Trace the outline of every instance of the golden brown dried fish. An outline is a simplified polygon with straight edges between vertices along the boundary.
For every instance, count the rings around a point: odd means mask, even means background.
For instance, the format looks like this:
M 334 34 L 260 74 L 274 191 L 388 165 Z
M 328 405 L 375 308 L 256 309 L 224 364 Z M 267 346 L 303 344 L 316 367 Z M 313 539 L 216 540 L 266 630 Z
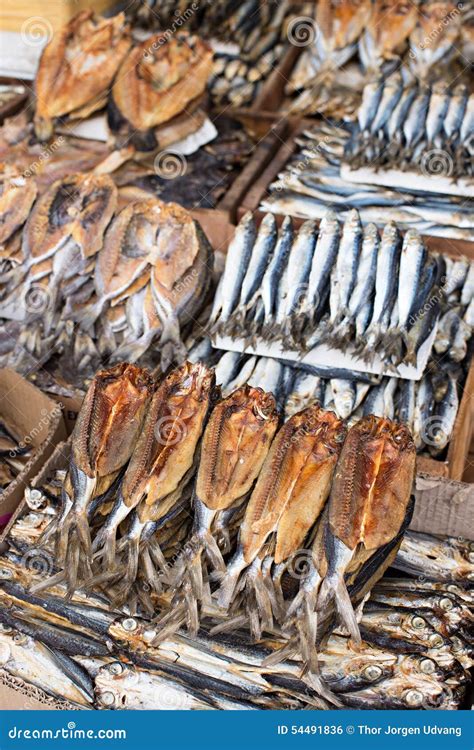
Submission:
M 29 214 L 37 195 L 37 189 L 35 181 L 22 178 L 16 178 L 4 185 L 3 192 L 0 198 L 0 244 L 2 251 L 4 245 L 12 236 L 25 222 Z
M 52 136 L 54 118 L 70 115 L 77 109 L 79 113 L 88 104 L 88 111 L 84 110 L 82 114 L 90 113 L 105 104 L 104 99 L 119 67 L 130 47 L 131 41 L 129 31 L 123 12 L 107 20 L 96 16 L 92 10 L 86 10 L 79 13 L 65 26 L 54 35 L 43 51 L 36 79 L 36 97 L 35 130 L 37 137 L 44 142 Z
M 147 138 L 147 132 L 178 115 L 185 109 L 190 102 L 200 96 L 205 90 L 208 78 L 212 71 L 212 50 L 206 43 L 197 37 L 179 33 L 168 39 L 163 34 L 158 34 L 146 40 L 132 49 L 122 63 L 113 86 L 109 103 L 109 124 L 113 130 L 119 130 L 124 122 L 132 129 Z
M 196 603 L 202 601 L 204 593 L 203 587 L 202 556 L 204 551 L 210 562 L 212 569 L 221 573 L 226 570 L 223 559 L 213 532 L 213 524 L 219 515 L 234 510 L 244 502 L 260 471 L 278 425 L 278 414 L 273 396 L 256 387 L 242 386 L 214 408 L 204 434 L 199 467 L 193 497 L 194 519 L 193 533 L 168 578 L 173 590 L 180 586 L 171 606 L 171 612 L 163 618 L 160 624 L 167 629 L 160 634 L 161 638 L 179 626 L 183 607 L 183 591 L 190 612 L 195 616 L 188 617 L 188 628 L 194 632 L 199 625 Z M 176 603 L 182 604 L 179 610 L 173 609 Z
M 358 626 L 344 580 L 345 572 L 355 569 L 377 549 L 390 542 L 398 533 L 405 517 L 414 479 L 416 450 L 410 433 L 405 426 L 372 415 L 362 419 L 350 429 L 339 459 L 331 491 L 325 541 L 328 570 L 321 586 L 316 609 L 322 613 L 334 601 L 342 621 L 356 641 L 361 641 Z
M 184 479 L 188 478 L 193 466 L 198 443 L 201 437 L 212 398 L 215 381 L 214 373 L 203 365 L 185 362 L 182 366 L 173 370 L 161 383 L 153 395 L 142 429 L 123 479 L 116 502 L 106 522 L 94 541 L 94 550 L 104 550 L 106 570 L 112 570 L 115 564 L 115 536 L 119 525 L 140 502 L 153 510 L 153 517 L 143 519 L 139 530 L 134 523 L 134 535 L 129 535 L 126 556 L 128 567 L 127 579 L 131 585 L 135 579 L 138 560 L 138 552 L 141 533 L 148 520 L 157 520 L 169 510 L 166 506 L 166 499 L 180 487 Z
M 72 453 L 67 481 L 63 490 L 63 510 L 59 525 L 57 539 L 57 558 L 60 566 L 65 567 L 70 587 L 74 588 L 78 561 L 78 551 L 82 549 L 84 557 L 83 562 L 87 563 L 91 550 L 90 533 L 87 516 L 91 500 L 105 493 L 111 486 L 129 459 L 135 446 L 143 421 L 152 390 L 152 379 L 147 371 L 130 364 L 123 363 L 111 369 L 98 372 L 89 388 L 77 419 L 72 438 Z M 73 530 L 77 532 L 77 539 L 72 536 Z

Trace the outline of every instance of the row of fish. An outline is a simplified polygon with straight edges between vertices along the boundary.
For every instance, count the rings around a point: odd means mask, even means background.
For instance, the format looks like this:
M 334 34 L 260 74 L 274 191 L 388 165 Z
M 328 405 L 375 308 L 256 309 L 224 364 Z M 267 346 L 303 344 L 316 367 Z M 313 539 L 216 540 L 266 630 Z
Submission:
M 425 452 L 437 458 L 442 457 L 450 441 L 456 422 L 460 401 L 460 392 L 466 373 L 457 363 L 448 363 L 445 358 L 438 361 L 431 360 L 423 377 L 419 382 L 392 377 L 364 376 L 360 373 L 341 370 L 329 367 L 310 372 L 285 364 L 274 359 L 212 349 L 209 339 L 205 339 L 190 348 L 188 358 L 193 362 L 202 361 L 215 367 L 216 381 L 224 395 L 228 395 L 235 389 L 247 384 L 273 393 L 286 420 L 302 409 L 318 402 L 351 424 L 362 417 L 370 414 L 396 420 L 409 426 L 418 452 Z
M 119 146 L 131 144 L 141 152 L 158 148 L 156 129 L 164 125 L 177 124 L 180 117 L 185 120 L 187 130 L 180 137 L 194 132 L 200 125 L 197 117 L 189 116 L 193 109 L 193 104 L 205 93 L 207 81 L 212 71 L 213 55 L 209 46 L 197 37 L 178 30 L 168 36 L 157 34 L 135 44 L 128 24 L 123 13 L 107 19 L 95 15 L 92 10 L 83 10 L 53 36 L 42 52 L 35 81 L 36 104 L 34 122 L 36 136 L 41 141 L 48 141 L 53 135 L 57 123 L 64 124 L 65 120 L 82 120 L 107 107 L 108 123 Z
M 305 129 L 295 137 L 296 150 L 275 181 L 268 188 L 266 197 L 261 201 L 260 210 L 309 219 L 321 219 L 329 207 L 333 207 L 341 218 L 346 218 L 351 208 L 357 208 L 364 224 L 372 222 L 381 227 L 389 220 L 395 221 L 401 228 L 414 229 L 423 234 L 459 239 L 471 240 L 474 229 L 474 213 L 470 204 L 465 198 L 432 192 L 434 183 L 431 177 L 437 174 L 447 175 L 451 169 L 448 155 L 434 149 L 426 162 L 425 173 L 419 171 L 418 180 L 424 179 L 426 184 L 423 191 L 420 185 L 412 192 L 408 187 L 395 189 L 359 182 L 351 182 L 349 177 L 341 178 L 340 172 L 344 159 L 344 152 L 348 150 L 352 129 L 349 125 L 327 121 Z
M 442 80 L 429 87 L 422 83 L 405 82 L 401 73 L 397 72 L 384 79 L 376 79 L 365 86 L 360 107 L 357 113 L 357 122 L 345 153 L 345 160 L 354 168 L 368 165 L 373 168 L 390 167 L 405 170 L 419 170 L 427 176 L 474 177 L 474 94 L 470 94 L 464 84 L 452 87 Z
M 453 80 L 467 73 L 468 63 L 474 59 L 474 16 L 469 5 L 451 0 L 430 0 L 410 4 L 409 8 L 400 0 L 341 0 L 319 0 L 313 17 L 302 19 L 306 24 L 306 47 L 296 65 L 286 91 L 297 95 L 290 104 L 290 112 L 302 114 L 313 114 L 319 111 L 327 115 L 340 117 L 353 113 L 360 99 L 360 91 L 366 81 L 376 74 L 387 74 L 404 64 L 414 77 L 430 83 L 443 75 Z
M 136 360 L 159 341 L 163 366 L 183 353 L 180 328 L 196 317 L 204 304 L 213 265 L 212 250 L 200 227 L 186 210 L 173 203 L 166 204 L 155 198 L 131 202 L 119 210 L 117 189 L 110 176 L 90 173 L 73 175 L 57 181 L 39 196 L 33 180 L 15 182 L 2 193 L 0 211 L 5 218 L 2 228 L 2 263 L 0 316 L 12 321 L 3 327 L 2 344 L 3 362 L 22 368 L 33 361 L 49 359 L 58 352 L 70 363 L 71 374 L 94 370 L 103 358 L 121 359 L 126 353 Z
M 258 346 L 258 342 L 281 342 L 282 351 L 293 350 L 304 353 L 322 344 L 353 353 L 370 362 L 377 354 L 385 364 L 393 368 L 402 363 L 416 365 L 419 350 L 435 328 L 441 312 L 447 303 L 448 265 L 443 256 L 428 253 L 418 232 L 410 229 L 403 238 L 393 221 L 385 225 L 381 237 L 374 223 L 362 226 L 358 211 L 353 209 L 342 226 L 332 210 L 324 215 L 318 227 L 314 221 L 307 220 L 296 233 L 290 217 L 286 217 L 278 231 L 274 214 L 266 214 L 257 231 L 253 215 L 249 212 L 242 219 L 228 248 L 225 268 L 216 292 L 208 326 L 211 336 L 229 336 Z M 467 290 L 472 309 L 472 265 L 464 262 L 462 284 L 468 274 Z
M 383 578 L 371 588 L 370 598 L 358 616 L 363 643 L 356 649 L 347 637 L 336 630 L 319 649 L 319 681 L 304 671 L 290 635 L 276 626 L 254 644 L 245 630 L 245 616 L 225 621 L 218 609 L 206 614 L 199 634 L 191 636 L 181 633 L 160 637 L 160 622 L 151 621 L 145 600 L 151 596 L 162 607 L 163 596 L 156 600 L 154 591 L 144 586 L 128 599 L 122 613 L 108 601 L 114 587 L 104 586 L 105 595 L 79 589 L 65 599 L 66 590 L 60 581 L 52 582 L 48 594 L 37 592 L 53 567 L 53 556 L 38 546 L 38 536 L 61 511 L 60 495 L 66 474 L 60 469 L 55 478 L 25 492 L 26 506 L 7 537 L 7 549 L 0 560 L 0 655 L 2 672 L 40 687 L 43 691 L 77 705 L 111 709 L 190 709 L 335 708 L 455 709 L 462 706 L 473 661 L 472 627 L 474 603 L 469 583 L 474 575 L 472 544 L 464 540 L 439 539 L 407 531 L 392 566 L 409 572 L 417 578 Z M 311 555 L 304 556 L 300 548 L 283 587 L 286 605 L 298 598 L 298 587 L 309 589 Z M 176 564 L 176 557 L 168 561 L 167 572 Z M 52 680 L 45 681 L 49 669 Z
M 72 436 L 69 468 L 61 489 L 62 512 L 44 531 L 37 545 L 48 550 L 54 538 L 54 566 L 57 572 L 33 587 L 34 594 L 65 581 L 70 595 L 78 588 L 105 585 L 114 603 L 128 602 L 131 590 L 156 615 L 150 592 L 159 597 L 159 613 L 153 645 L 163 641 L 183 626 L 196 635 L 204 608 L 214 606 L 225 627 L 247 625 L 256 640 L 276 624 L 290 632 L 321 696 L 327 692 L 319 677 L 318 649 L 340 620 L 357 643 L 361 638 L 354 608 L 392 560 L 411 514 L 416 450 L 407 427 L 370 414 L 348 428 L 335 414 L 314 404 L 294 414 L 279 429 L 279 415 L 273 395 L 247 385 L 219 400 L 214 372 L 204 365 L 186 363 L 155 384 L 147 372 L 127 363 L 97 374 L 88 390 Z M 295 556 L 303 550 L 311 568 L 293 601 L 285 599 L 285 575 L 290 575 Z

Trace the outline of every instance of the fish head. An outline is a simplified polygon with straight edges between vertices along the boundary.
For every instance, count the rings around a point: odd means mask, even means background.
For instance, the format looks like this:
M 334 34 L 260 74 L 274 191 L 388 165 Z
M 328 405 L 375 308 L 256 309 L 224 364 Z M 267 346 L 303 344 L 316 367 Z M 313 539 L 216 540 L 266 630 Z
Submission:
M 196 486 L 196 493 L 205 506 L 212 510 L 221 510 L 226 508 L 249 491 L 259 473 L 278 425 L 279 417 L 274 396 L 261 389 L 245 385 L 232 393 L 217 405 L 212 412 L 204 434 L 201 457 Z
M 120 363 L 112 368 L 98 372 L 90 385 L 77 420 L 72 437 L 72 459 L 77 467 L 90 477 L 110 475 L 121 469 L 129 459 L 134 448 L 153 389 L 153 382 L 149 373 L 142 368 L 126 363 Z

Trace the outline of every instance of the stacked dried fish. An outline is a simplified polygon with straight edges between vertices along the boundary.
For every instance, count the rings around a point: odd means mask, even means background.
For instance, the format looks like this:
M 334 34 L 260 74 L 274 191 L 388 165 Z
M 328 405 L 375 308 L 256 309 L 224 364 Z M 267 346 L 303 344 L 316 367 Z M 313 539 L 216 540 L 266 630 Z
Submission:
M 470 240 L 474 229 L 474 214 L 469 202 L 464 198 L 432 192 L 433 182 L 429 176 L 448 171 L 450 164 L 440 151 L 435 149 L 431 153 L 431 159 L 427 160 L 424 177 L 426 184 L 426 190 L 392 189 L 341 178 L 340 171 L 352 132 L 352 127 L 329 121 L 321 125 L 315 125 L 296 136 L 297 149 L 285 167 L 268 189 L 269 195 L 263 199 L 259 209 L 275 213 L 311 219 L 321 219 L 329 207 L 333 207 L 341 218 L 346 218 L 353 207 L 358 209 L 363 224 L 371 222 L 383 227 L 388 220 L 395 221 L 400 227 L 414 229 L 423 234 Z M 367 158 L 370 158 L 372 146 L 378 140 L 371 138 L 367 146 Z
M 10 531 L 0 562 L 0 625 L 2 679 L 18 678 L 41 688 L 44 692 L 79 706 L 138 709 L 208 709 L 331 708 L 335 705 L 354 708 L 453 709 L 462 706 L 473 661 L 473 599 L 469 581 L 474 574 L 469 543 L 407 533 L 395 565 L 409 567 L 416 579 L 382 578 L 374 587 L 373 582 L 394 555 L 400 540 L 383 545 L 372 554 L 370 539 L 377 527 L 383 535 L 375 544 L 383 543 L 395 530 L 397 514 L 390 510 L 384 524 L 367 525 L 363 543 L 355 554 L 360 574 L 346 576 L 349 594 L 359 602 L 370 588 L 372 595 L 359 614 L 357 626 L 363 639 L 356 651 L 347 636 L 335 631 L 318 646 L 318 673 L 303 670 L 292 626 L 286 634 L 276 624 L 254 644 L 245 631 L 246 611 L 227 621 L 217 609 L 205 611 L 202 630 L 192 637 L 180 632 L 162 643 L 159 625 L 151 620 L 147 603 L 165 604 L 166 598 L 143 585 L 130 593 L 126 606 L 118 610 L 109 603 L 115 587 L 105 584 L 106 596 L 77 590 L 65 599 L 65 583 L 49 579 L 50 591 L 37 593 L 53 570 L 54 555 L 50 547 L 38 548 L 38 535 L 60 512 L 66 472 L 61 471 L 25 494 L 26 507 Z M 307 565 L 299 566 L 297 557 L 322 562 L 345 549 L 338 540 L 334 552 L 329 545 L 316 557 L 317 544 L 310 533 L 285 572 L 280 603 L 289 611 L 307 598 L 315 579 Z M 341 535 L 343 527 L 351 535 L 363 493 L 348 488 L 346 471 L 337 472 L 328 510 L 320 527 Z M 360 444 L 375 460 L 364 468 L 377 474 L 376 453 L 397 472 L 413 454 L 385 420 L 367 420 L 376 430 L 375 442 Z M 270 581 L 277 591 L 279 567 L 274 560 L 259 566 L 258 602 L 249 601 L 249 611 L 255 611 Z M 350 433 L 339 459 L 339 467 L 360 464 L 350 445 L 364 433 L 361 425 Z M 353 521 L 337 512 L 340 482 L 356 503 L 347 505 Z M 405 483 L 374 484 L 386 498 L 393 490 L 401 502 Z M 108 516 L 111 504 L 105 501 L 91 512 Z M 306 435 L 297 433 L 299 445 L 293 458 L 300 454 Z M 232 532 L 230 555 L 235 552 L 236 529 Z M 163 571 L 169 571 L 179 557 L 173 556 Z M 45 664 L 51 672 L 51 681 L 44 681 Z M 293 447 L 279 442 L 285 454 Z M 271 514 L 263 516 L 270 527 L 273 522 Z M 305 630 L 306 642 L 312 638 L 312 630 Z M 316 617 L 309 607 L 304 617 Z M 307 477 L 318 484 L 313 470 Z M 245 602 L 248 595 L 245 588 L 240 595 Z M 305 477 L 300 473 L 300 491 Z M 184 539 L 179 548 L 187 551 Z M 317 462 L 310 465 L 317 472 Z
M 310 42 L 299 59 L 287 88 L 287 94 L 297 94 L 290 106 L 290 111 L 305 114 L 323 113 L 337 118 L 353 114 L 358 105 L 363 85 L 375 75 L 388 75 L 402 65 L 418 80 L 430 83 L 444 76 L 453 81 L 464 74 L 467 80 L 466 58 L 472 61 L 472 31 L 469 24 L 469 7 L 451 0 L 428 0 L 406 6 L 403 0 L 336 0 L 319 0 L 315 11 Z
M 177 26 L 189 29 L 209 40 L 214 50 L 214 67 L 207 86 L 214 104 L 218 106 L 229 104 L 235 107 L 245 106 L 255 100 L 267 78 L 283 57 L 289 46 L 285 31 L 290 10 L 290 2 L 244 0 L 240 3 L 230 2 L 201 2 L 197 8 L 195 3 L 186 1 L 179 4 L 166 2 L 150 2 L 146 0 L 133 5 L 129 12 L 132 22 L 147 30 L 165 30 L 173 32 Z
M 173 358 L 183 356 L 180 329 L 198 314 L 205 303 L 212 266 L 212 250 L 200 227 L 182 207 L 152 198 L 130 203 L 121 210 L 117 210 L 117 188 L 109 176 L 76 174 L 57 181 L 37 198 L 34 183 L 16 184 L 2 195 L 0 207 L 4 216 L 3 233 L 0 317 L 12 320 L 19 328 L 15 335 L 5 329 L 4 362 L 19 368 L 29 367 L 33 361 L 50 359 L 54 354 L 61 354 L 67 371 L 67 358 L 71 357 L 71 374 L 95 371 L 104 357 L 119 361 L 124 355 L 136 362 L 158 340 L 164 370 Z
M 357 210 L 352 210 L 341 228 L 334 212 L 328 212 L 317 227 L 314 221 L 306 221 L 294 236 L 291 219 L 287 217 L 278 232 L 273 214 L 266 214 L 258 231 L 251 213 L 245 215 L 238 226 L 228 250 L 225 269 L 215 296 L 208 326 L 211 336 L 226 336 L 252 342 L 281 342 L 282 358 L 287 350 L 304 353 L 322 344 L 353 353 L 370 362 L 377 353 L 386 366 L 416 363 L 420 348 L 433 331 L 439 317 L 445 294 L 443 287 L 447 265 L 442 255 L 428 254 L 420 236 L 412 229 L 402 238 L 395 224 L 391 222 L 385 226 L 381 237 L 373 224 L 362 227 Z
M 377 79 L 367 84 L 363 91 L 362 102 L 357 114 L 357 121 L 343 158 L 353 167 L 390 168 L 420 172 L 426 177 L 439 175 L 453 178 L 474 177 L 474 97 L 462 83 L 452 87 L 445 81 L 441 80 L 428 87 L 425 82 L 407 81 L 397 72 L 383 80 Z
M 34 119 L 35 134 L 39 141 L 49 141 L 56 127 L 68 120 L 84 120 L 94 113 L 107 108 L 109 126 L 119 147 L 126 146 L 142 151 L 154 150 L 161 146 L 162 136 L 169 144 L 172 129 L 174 142 L 197 131 L 204 122 L 204 115 L 197 109 L 211 72 L 213 54 L 209 46 L 198 37 L 179 30 L 168 36 L 158 34 L 135 44 L 123 12 L 110 19 L 102 19 L 91 10 L 80 12 L 54 35 L 43 51 L 36 76 L 36 107 Z

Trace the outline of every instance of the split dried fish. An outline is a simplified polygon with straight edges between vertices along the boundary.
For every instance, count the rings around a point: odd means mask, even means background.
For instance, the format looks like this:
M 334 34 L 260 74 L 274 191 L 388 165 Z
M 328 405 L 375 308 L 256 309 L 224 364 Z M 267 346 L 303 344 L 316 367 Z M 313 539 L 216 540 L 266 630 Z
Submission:
M 120 65 L 131 45 L 130 32 L 123 13 L 108 19 L 97 17 L 91 9 L 79 13 L 71 21 L 55 34 L 43 50 L 36 79 L 35 133 L 41 141 L 47 141 L 53 133 L 54 119 L 66 116 L 79 118 L 86 108 L 88 114 L 104 106 L 110 87 Z

